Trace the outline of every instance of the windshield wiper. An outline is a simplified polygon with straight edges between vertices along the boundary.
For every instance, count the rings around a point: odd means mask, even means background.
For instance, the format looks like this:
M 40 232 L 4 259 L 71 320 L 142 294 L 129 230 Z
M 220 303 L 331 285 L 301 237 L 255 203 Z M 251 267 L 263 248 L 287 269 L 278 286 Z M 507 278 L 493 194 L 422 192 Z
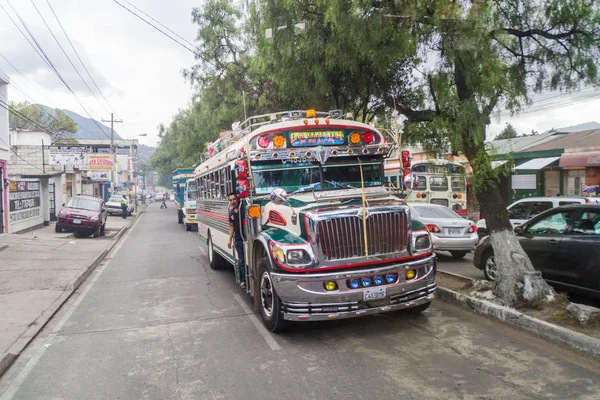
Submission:
M 301 188 L 300 188 L 293 192 L 289 194 L 288 195 L 288 196 L 291 195 L 301 192 L 302 192 L 315 186 L 320 184 L 320 182 L 315 182 L 317 183 L 310 184 Z
M 324 182 L 335 186 L 340 188 L 347 189 L 354 189 L 354 187 L 349 185 L 344 185 L 337 182 L 333 181 L 324 180 Z

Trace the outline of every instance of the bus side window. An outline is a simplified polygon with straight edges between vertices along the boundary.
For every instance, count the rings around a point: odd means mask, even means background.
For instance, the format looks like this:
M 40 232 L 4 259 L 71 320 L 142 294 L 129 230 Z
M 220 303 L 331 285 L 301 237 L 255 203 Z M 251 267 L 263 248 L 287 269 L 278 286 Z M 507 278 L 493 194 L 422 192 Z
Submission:
M 232 168 L 229 166 L 228 165 L 226 169 L 227 183 L 227 194 L 232 193 L 234 190 L 234 185 L 231 183 L 234 182 L 234 173 L 232 172 Z

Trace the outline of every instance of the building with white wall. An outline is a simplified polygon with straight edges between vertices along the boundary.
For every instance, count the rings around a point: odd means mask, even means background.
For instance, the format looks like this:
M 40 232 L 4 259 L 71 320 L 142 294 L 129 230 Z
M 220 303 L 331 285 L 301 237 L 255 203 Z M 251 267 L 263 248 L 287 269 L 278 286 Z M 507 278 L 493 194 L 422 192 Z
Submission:
M 8 92 L 9 78 L 0 70 L 0 234 L 7 231 L 8 221 L 8 204 L 7 165 L 10 158 L 9 131 L 8 96 Z

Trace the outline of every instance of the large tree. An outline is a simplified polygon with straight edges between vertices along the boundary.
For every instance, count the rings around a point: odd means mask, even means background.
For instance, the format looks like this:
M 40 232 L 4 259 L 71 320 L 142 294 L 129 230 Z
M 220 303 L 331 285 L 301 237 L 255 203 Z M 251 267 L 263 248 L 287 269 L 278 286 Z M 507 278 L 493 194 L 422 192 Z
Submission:
M 494 290 L 495 294 L 507 304 L 512 305 L 551 298 L 554 292 L 533 268 L 513 232 L 499 188 L 500 171 L 492 169 L 490 157 L 485 150 L 486 128 L 495 112 L 502 108 L 517 111 L 529 103 L 531 92 L 547 90 L 571 90 L 582 84 L 594 85 L 598 83 L 598 68 L 600 44 L 600 16 L 598 2 L 591 0 L 490 0 L 468 1 L 431 0 L 361 2 L 361 9 L 372 9 L 374 5 L 383 14 L 395 17 L 390 23 L 417 40 L 420 58 L 430 60 L 413 66 L 424 72 L 413 88 L 421 93 L 419 105 L 399 92 L 394 100 L 409 121 L 409 127 L 419 129 L 424 138 L 441 138 L 466 155 L 473 169 L 475 194 L 485 214 L 498 268 L 498 277 Z
M 62 111 L 58 109 L 50 111 L 43 108 L 43 106 L 26 102 L 11 102 L 9 107 L 10 111 L 9 118 L 9 125 L 11 130 L 42 130 L 51 133 L 53 144 L 75 142 L 74 135 L 77 131 L 77 126 L 73 120 Z

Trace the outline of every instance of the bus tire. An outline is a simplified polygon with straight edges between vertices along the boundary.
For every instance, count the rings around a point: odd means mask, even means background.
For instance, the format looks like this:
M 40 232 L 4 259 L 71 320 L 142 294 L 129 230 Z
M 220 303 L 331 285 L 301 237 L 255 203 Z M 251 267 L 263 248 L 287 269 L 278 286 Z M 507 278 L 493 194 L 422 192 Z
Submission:
M 268 264 L 268 260 L 265 256 L 261 261 L 258 272 L 259 282 L 259 306 L 263 322 L 266 328 L 272 332 L 279 332 L 285 329 L 286 325 L 286 322 L 283 318 L 282 302 L 278 296 L 273 285 Z
M 190 224 L 186 224 L 185 227 L 186 231 L 190 231 L 192 230 L 192 226 Z
M 208 250 L 209 264 L 211 269 L 216 270 L 222 269 L 224 263 L 222 258 L 215 250 L 213 245 L 212 238 L 209 231 L 208 236 Z

